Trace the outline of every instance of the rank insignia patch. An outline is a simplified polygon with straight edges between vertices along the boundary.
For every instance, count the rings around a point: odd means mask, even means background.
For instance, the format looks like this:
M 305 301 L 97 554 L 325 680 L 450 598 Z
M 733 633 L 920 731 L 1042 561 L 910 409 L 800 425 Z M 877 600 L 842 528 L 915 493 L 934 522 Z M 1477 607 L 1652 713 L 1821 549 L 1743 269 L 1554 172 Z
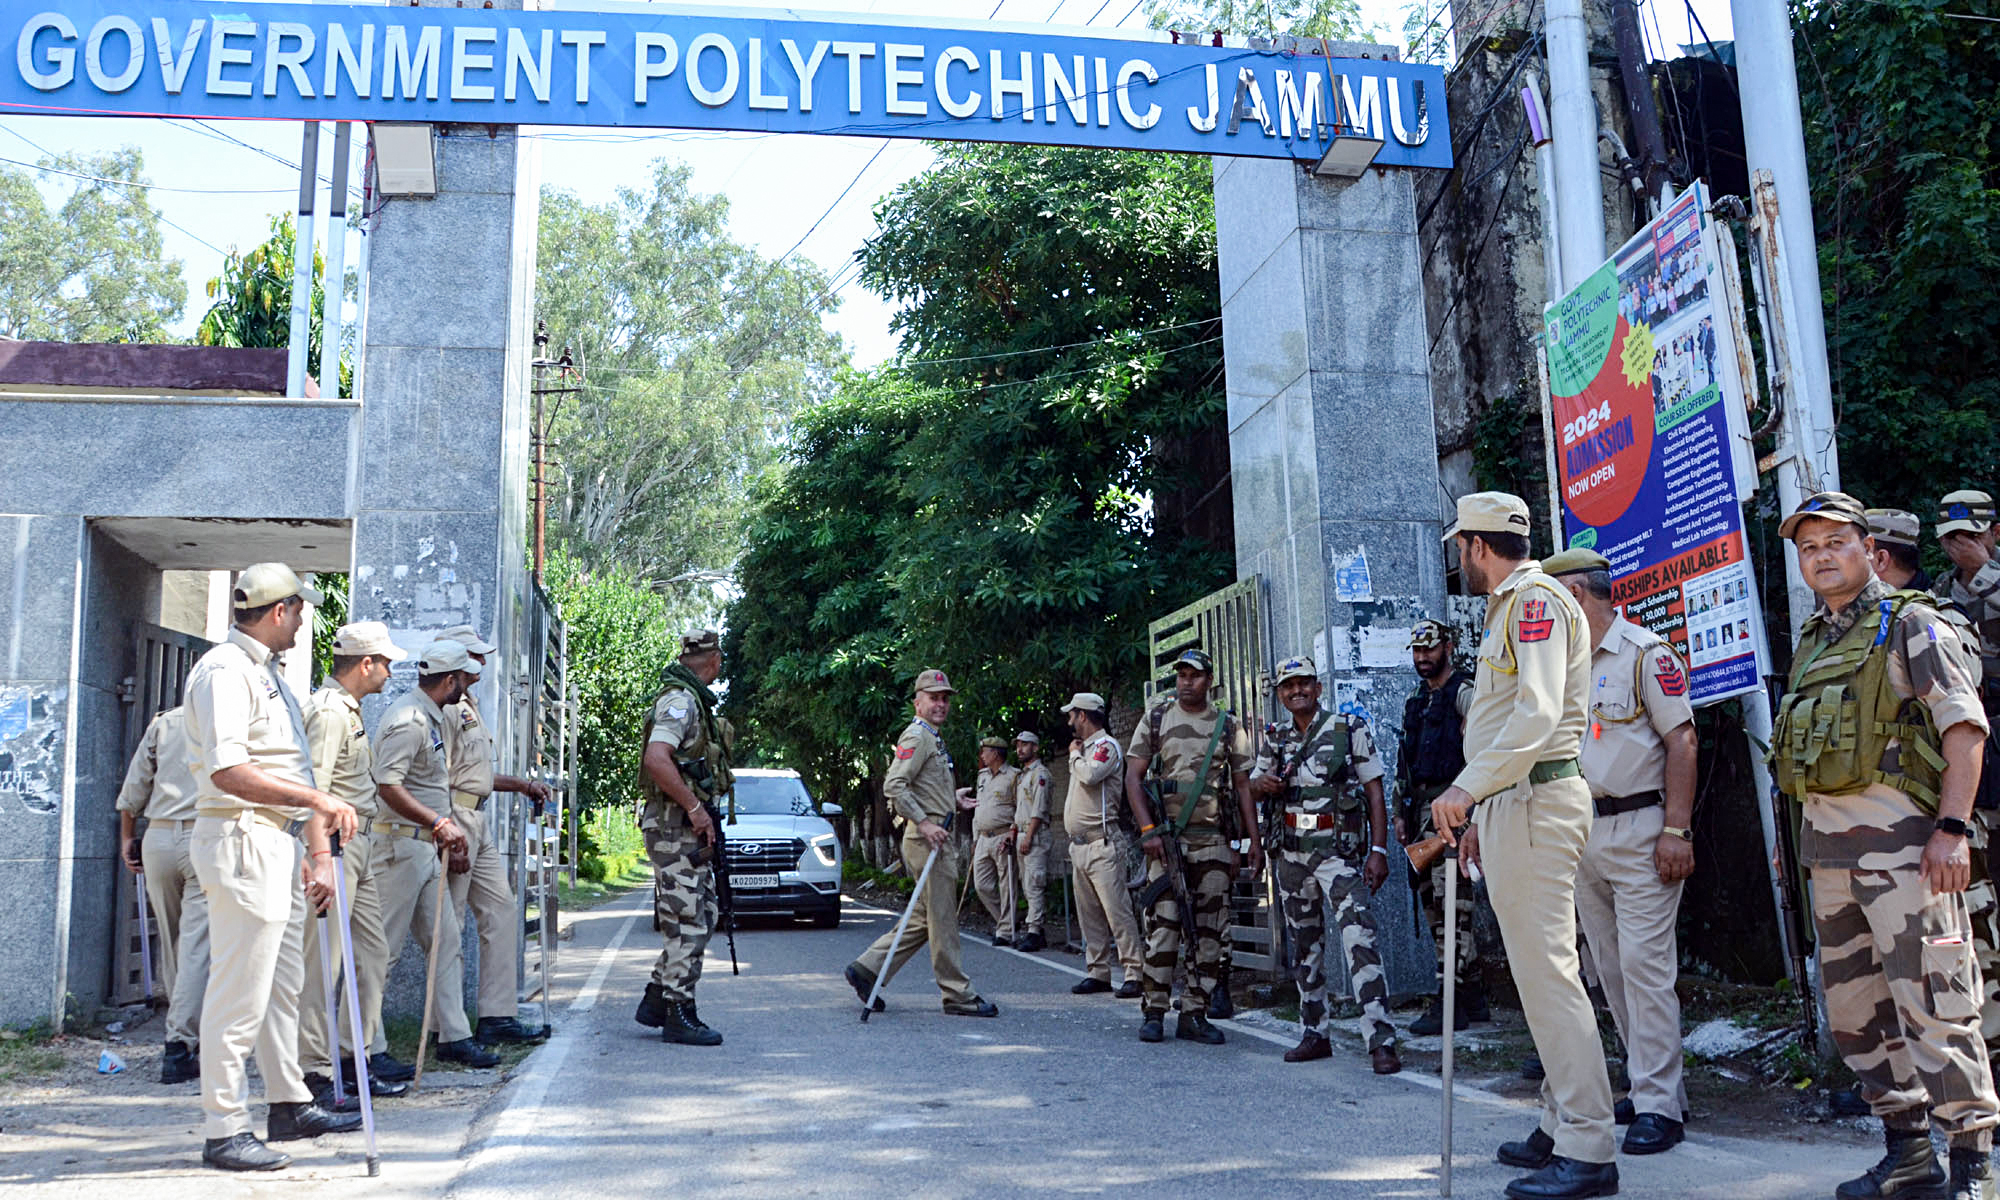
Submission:
M 1656 680 L 1664 695 L 1678 697 L 1686 694 L 1688 683 L 1686 675 L 1673 655 L 1669 653 L 1661 653 L 1656 660 Z
M 1522 601 L 1520 618 L 1518 624 L 1518 637 L 1521 642 L 1540 642 L 1548 639 L 1552 631 L 1553 619 L 1547 615 L 1547 601 L 1539 598 L 1529 598 Z

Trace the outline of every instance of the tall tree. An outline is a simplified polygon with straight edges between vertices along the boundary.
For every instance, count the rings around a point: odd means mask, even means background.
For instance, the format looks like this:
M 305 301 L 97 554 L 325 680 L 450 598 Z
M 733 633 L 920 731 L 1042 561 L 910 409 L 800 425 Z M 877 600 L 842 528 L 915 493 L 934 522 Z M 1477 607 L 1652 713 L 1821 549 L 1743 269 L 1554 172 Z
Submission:
M 1146 11 L 1152 28 L 1201 33 L 1213 31 L 1239 35 L 1288 34 L 1303 37 L 1348 38 L 1359 32 L 1360 11 L 1356 0 L 1149 0 Z
M 165 258 L 159 216 L 151 206 L 143 182 L 143 153 L 135 146 L 102 155 L 45 157 L 36 171 L 0 167 L 0 336 L 17 339 L 91 342 L 168 340 L 168 327 L 182 314 L 187 298 L 179 260 Z M 70 194 L 52 210 L 36 178 Z
M 247 252 L 232 249 L 225 259 L 222 275 L 209 279 L 205 291 L 212 303 L 196 329 L 197 344 L 228 347 L 284 348 L 290 344 L 291 299 L 294 285 L 296 230 L 290 212 L 269 216 L 270 237 Z M 309 371 L 317 371 L 323 342 L 324 257 L 315 242 L 312 261 L 308 324 L 307 362 Z M 358 338 L 358 330 L 344 325 L 344 344 L 340 349 L 341 394 L 352 395 L 350 348 Z M 355 276 L 351 271 L 343 283 L 343 294 L 353 294 Z M 320 380 L 321 394 L 332 396 L 336 391 Z

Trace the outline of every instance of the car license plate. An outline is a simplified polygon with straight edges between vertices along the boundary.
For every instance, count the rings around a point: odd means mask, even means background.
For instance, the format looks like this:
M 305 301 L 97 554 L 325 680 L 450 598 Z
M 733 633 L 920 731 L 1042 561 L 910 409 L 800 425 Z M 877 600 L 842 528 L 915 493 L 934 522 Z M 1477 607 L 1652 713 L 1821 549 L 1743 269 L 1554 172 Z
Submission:
M 775 888 L 779 886 L 779 877 L 774 874 L 734 874 L 730 876 L 731 887 L 749 889 Z

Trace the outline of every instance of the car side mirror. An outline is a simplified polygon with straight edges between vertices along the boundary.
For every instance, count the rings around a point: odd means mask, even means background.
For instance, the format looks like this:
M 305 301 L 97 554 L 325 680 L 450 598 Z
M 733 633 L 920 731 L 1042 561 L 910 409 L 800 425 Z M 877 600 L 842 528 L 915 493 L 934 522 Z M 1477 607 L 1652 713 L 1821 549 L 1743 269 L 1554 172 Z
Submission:
M 844 814 L 840 805 L 831 802 L 821 803 L 819 810 L 821 816 L 829 818 L 837 818 Z

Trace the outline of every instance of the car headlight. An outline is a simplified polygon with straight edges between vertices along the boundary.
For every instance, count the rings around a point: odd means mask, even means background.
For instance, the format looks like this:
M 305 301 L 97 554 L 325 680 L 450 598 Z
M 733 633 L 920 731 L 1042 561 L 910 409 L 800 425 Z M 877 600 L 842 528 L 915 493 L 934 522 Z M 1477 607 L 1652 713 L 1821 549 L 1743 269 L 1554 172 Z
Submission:
M 838 845 L 836 835 L 828 834 L 813 839 L 811 843 L 813 851 L 824 865 L 830 867 L 837 865 L 838 859 Z

